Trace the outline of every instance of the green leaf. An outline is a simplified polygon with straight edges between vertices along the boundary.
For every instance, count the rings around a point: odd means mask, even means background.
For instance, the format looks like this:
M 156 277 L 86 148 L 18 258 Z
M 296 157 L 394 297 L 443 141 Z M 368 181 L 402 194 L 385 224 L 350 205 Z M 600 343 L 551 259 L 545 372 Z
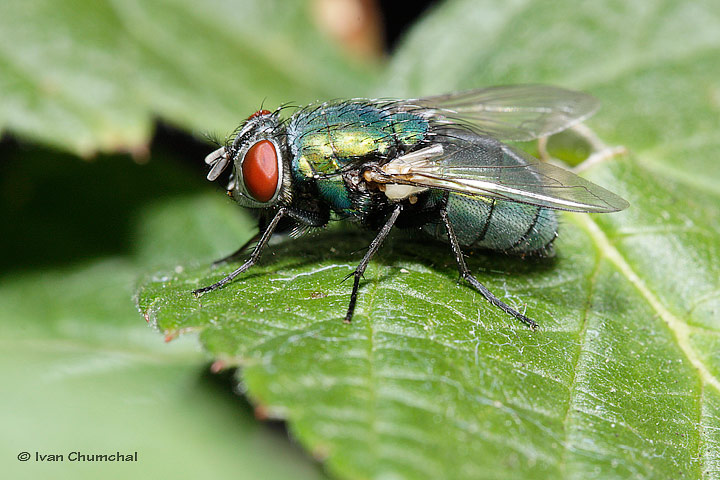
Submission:
M 102 157 L 91 163 L 78 162 L 76 158 L 45 150 L 13 147 L 4 143 L 0 168 L 0 217 L 3 221 L 0 249 L 0 370 L 3 407 L 0 414 L 3 478 L 95 479 L 100 478 L 280 478 L 324 478 L 316 465 L 286 440 L 286 435 L 256 421 L 251 407 L 233 392 L 233 378 L 209 373 L 207 360 L 191 336 L 165 345 L 138 316 L 132 298 L 139 272 L 166 267 L 181 258 L 213 257 L 234 244 L 234 238 L 211 238 L 203 235 L 205 221 L 225 225 L 230 232 L 248 229 L 248 222 L 229 205 L 217 205 L 215 192 L 197 193 L 204 180 L 158 151 L 148 165 L 138 166 L 126 158 Z M 137 462 L 71 462 L 69 453 L 113 455 L 118 451 L 126 455 L 137 451 Z M 173 231 L 156 231 L 170 215 L 190 236 L 181 249 L 167 238 Z M 145 236 L 173 250 L 137 248 L 136 239 Z M 64 455 L 64 462 L 36 462 L 35 453 Z M 33 455 L 26 463 L 14 459 L 23 450 Z
M 374 71 L 373 66 L 350 62 L 318 31 L 306 2 L 213 0 L 201 2 L 189 0 L 104 0 L 91 2 L 75 0 L 4 1 L 0 5 L 0 91 L 4 92 L 0 107 L 0 128 L 86 156 L 98 151 L 129 151 L 141 154 L 146 150 L 155 115 L 191 131 L 225 134 L 264 102 L 274 105 L 289 102 L 305 103 L 321 98 L 356 95 L 365 91 Z
M 205 349 L 226 364 L 243 366 L 241 380 L 251 399 L 270 415 L 287 419 L 294 434 L 338 476 L 350 478 L 720 478 L 720 320 L 720 218 L 718 148 L 720 73 L 720 10 L 715 2 L 519 2 L 464 1 L 448 2 L 434 9 L 409 35 L 391 62 L 384 95 L 412 96 L 495 83 L 548 82 L 592 92 L 605 106 L 589 123 L 606 143 L 624 145 L 631 153 L 593 165 L 582 174 L 628 198 L 632 207 L 623 213 L 601 216 L 565 215 L 555 260 L 533 261 L 476 253 L 468 261 L 480 280 L 501 297 L 542 323 L 534 333 L 490 306 L 467 286 L 456 284 L 457 274 L 448 246 L 400 234 L 388 241 L 366 273 L 353 325 L 341 323 L 351 287 L 339 281 L 353 269 L 373 235 L 335 230 L 273 247 L 260 266 L 219 291 L 195 299 L 189 291 L 217 280 L 237 265 L 211 270 L 203 266 L 172 270 L 149 278 L 137 293 L 140 310 L 165 333 L 198 332 Z

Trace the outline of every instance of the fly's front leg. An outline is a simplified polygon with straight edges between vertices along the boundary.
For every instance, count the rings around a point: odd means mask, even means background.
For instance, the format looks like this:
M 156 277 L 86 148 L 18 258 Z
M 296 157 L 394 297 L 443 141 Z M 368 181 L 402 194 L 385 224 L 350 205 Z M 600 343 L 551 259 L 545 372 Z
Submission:
M 444 207 L 440 212 L 447 231 L 449 240 L 454 253 L 461 277 L 465 280 L 481 294 L 488 301 L 505 312 L 528 325 L 533 329 L 537 328 L 538 324 L 533 320 L 515 310 L 500 300 L 495 296 L 471 274 L 466 264 L 457 238 L 448 218 L 446 209 Z
M 369 262 L 389 233 L 402 210 L 402 205 L 397 205 L 388 219 L 376 237 L 371 243 L 365 255 L 358 266 L 352 274 L 347 277 L 354 276 L 354 281 L 348 310 L 343 323 L 351 323 L 352 318 L 356 304 L 360 280 Z
M 197 289 L 192 292 L 196 297 L 207 292 L 215 290 L 225 285 L 230 282 L 236 277 L 247 270 L 256 263 L 267 244 L 279 222 L 287 212 L 287 208 L 281 207 L 278 211 L 259 240 L 249 258 L 244 264 L 216 283 L 209 286 Z
M 232 262 L 240 258 L 252 244 L 258 242 L 261 237 L 262 232 L 258 232 L 238 249 L 234 252 L 227 256 L 213 262 L 211 267 L 216 267 L 222 264 Z

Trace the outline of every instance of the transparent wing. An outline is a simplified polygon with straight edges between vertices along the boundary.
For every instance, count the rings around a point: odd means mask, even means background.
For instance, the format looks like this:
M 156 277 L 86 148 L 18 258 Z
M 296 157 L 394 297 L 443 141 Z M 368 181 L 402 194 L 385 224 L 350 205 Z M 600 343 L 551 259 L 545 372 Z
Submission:
M 438 188 L 455 192 L 531 204 L 554 209 L 581 212 L 614 212 L 629 207 L 628 202 L 611 192 L 562 168 L 540 161 L 521 151 L 489 137 L 471 135 L 465 138 L 449 136 L 443 141 L 396 159 L 382 166 L 373 180 L 379 183 L 409 185 L 420 187 Z
M 441 123 L 466 125 L 473 132 L 505 140 L 524 141 L 546 136 L 560 132 L 589 117 L 599 108 L 599 101 L 593 97 L 584 93 L 546 85 L 513 85 L 511 86 L 500 86 L 422 98 L 408 101 L 409 105 L 415 105 L 428 111 L 428 115 Z

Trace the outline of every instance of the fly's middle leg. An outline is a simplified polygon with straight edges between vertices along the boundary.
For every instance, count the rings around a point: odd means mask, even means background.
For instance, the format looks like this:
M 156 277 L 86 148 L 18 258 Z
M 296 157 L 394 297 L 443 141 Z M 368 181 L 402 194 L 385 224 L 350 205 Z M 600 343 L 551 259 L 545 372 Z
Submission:
M 461 278 L 468 282 L 474 288 L 488 301 L 508 314 L 528 325 L 533 329 L 536 329 L 538 325 L 535 321 L 520 313 L 500 300 L 494 295 L 472 275 L 467 266 L 458 241 L 453 228 L 448 218 L 447 212 L 444 207 L 440 213 L 446 228 L 451 247 L 455 255 L 457 264 Z
M 343 323 L 351 323 L 352 318 L 356 304 L 358 294 L 359 284 L 364 272 L 372 257 L 377 251 L 382 243 L 389 233 L 402 210 L 402 205 L 397 205 L 376 237 L 371 243 L 365 255 L 353 273 L 346 277 L 354 276 L 354 281 L 349 306 Z

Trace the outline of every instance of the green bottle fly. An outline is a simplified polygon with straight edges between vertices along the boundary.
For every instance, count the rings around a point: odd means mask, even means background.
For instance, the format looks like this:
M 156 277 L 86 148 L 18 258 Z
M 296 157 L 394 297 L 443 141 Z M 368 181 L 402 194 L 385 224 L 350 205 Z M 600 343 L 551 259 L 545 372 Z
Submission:
M 289 222 L 300 232 L 312 227 L 324 227 L 331 218 L 350 219 L 379 232 L 354 274 L 354 282 L 345 321 L 352 321 L 360 280 L 367 265 L 393 227 L 413 228 L 450 243 L 462 277 L 494 305 L 534 328 L 537 323 L 499 300 L 468 271 L 460 247 L 482 248 L 511 254 L 549 255 L 558 230 L 557 210 L 604 213 L 618 211 L 629 206 L 625 200 L 599 186 L 558 167 L 540 161 L 500 140 L 528 140 L 555 134 L 587 118 L 598 108 L 598 102 L 590 95 L 548 86 L 531 85 L 496 87 L 411 100 L 346 100 L 309 105 L 283 120 L 280 111 L 261 110 L 251 115 L 226 145 L 207 156 L 206 162 L 212 167 L 207 179 L 214 180 L 231 164 L 233 169 L 227 191 L 241 205 L 265 210 L 250 258 L 240 267 L 215 284 L 195 291 L 196 296 L 223 286 L 252 266 L 281 222 Z

